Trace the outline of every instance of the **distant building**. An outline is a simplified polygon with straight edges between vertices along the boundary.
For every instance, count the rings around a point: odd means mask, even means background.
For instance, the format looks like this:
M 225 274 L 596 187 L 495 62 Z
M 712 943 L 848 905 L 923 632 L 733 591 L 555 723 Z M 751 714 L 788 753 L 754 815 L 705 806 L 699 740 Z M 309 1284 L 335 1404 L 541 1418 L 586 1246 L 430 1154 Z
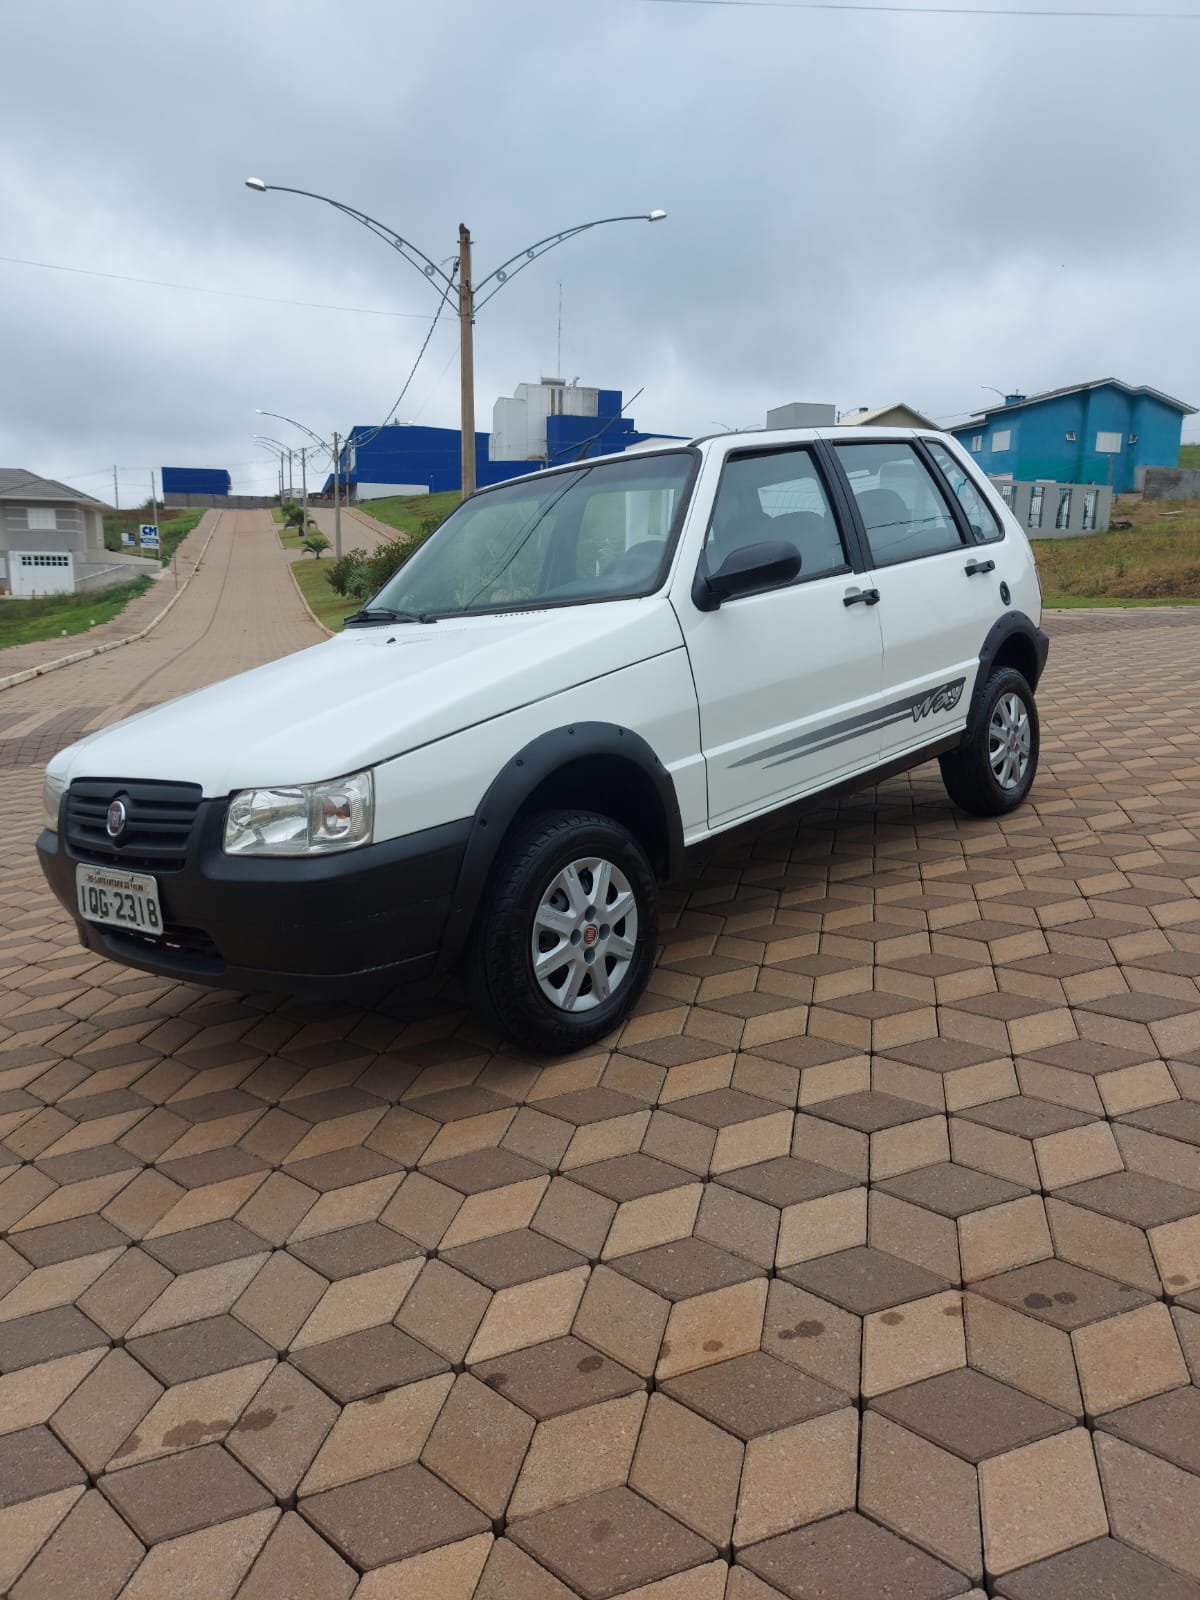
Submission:
M 808 402 L 792 402 L 768 410 L 765 425 L 767 429 L 813 428 L 834 425 L 837 419 L 836 407 L 832 404 Z
M 226 496 L 231 492 L 231 475 L 226 469 L 163 467 L 161 471 L 161 487 L 164 501 L 172 496 L 193 495 L 205 495 Z
M 499 399 L 494 406 L 492 434 L 475 433 L 476 481 L 481 488 L 551 466 L 567 464 L 577 459 L 620 451 L 662 436 L 637 432 L 632 420 L 622 415 L 622 393 L 544 379 L 538 384 L 520 384 L 513 397 Z M 347 436 L 340 464 L 340 482 L 346 483 L 351 498 L 366 500 L 391 495 L 414 495 L 461 489 L 461 433 L 460 429 L 394 424 L 383 427 L 356 425 Z M 324 495 L 332 494 L 332 472 L 323 486 Z
M 845 413 L 838 419 L 839 425 L 849 427 L 892 427 L 937 430 L 937 423 L 903 402 L 894 404 L 871 408 L 864 407 L 852 412 Z
M 152 569 L 140 558 L 127 558 L 104 547 L 103 502 L 59 482 L 16 468 L 0 470 L 0 592 L 20 597 L 94 590 Z
M 625 450 L 656 436 L 638 432 L 632 419 L 623 416 L 622 392 L 589 387 L 544 377 L 536 384 L 521 383 L 511 398 L 499 398 L 494 404 L 490 456 L 493 462 L 523 460 L 527 472 L 532 464 L 561 465 L 579 458 Z
M 1029 396 L 1010 394 L 1003 403 L 983 410 L 970 422 L 950 430 L 990 477 L 1014 480 L 1052 480 L 1062 483 L 1111 485 L 1116 492 L 1134 490 L 1140 470 L 1150 466 L 1178 466 L 1183 418 L 1196 412 L 1193 406 L 1146 386 L 1134 387 L 1112 377 Z

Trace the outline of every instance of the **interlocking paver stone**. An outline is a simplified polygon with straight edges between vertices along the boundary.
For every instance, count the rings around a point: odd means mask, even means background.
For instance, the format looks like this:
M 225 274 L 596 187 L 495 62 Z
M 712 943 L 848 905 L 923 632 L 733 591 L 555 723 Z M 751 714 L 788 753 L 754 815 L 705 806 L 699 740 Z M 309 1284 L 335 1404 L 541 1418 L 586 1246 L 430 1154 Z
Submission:
M 886 1593 L 886 1584 L 898 1600 L 946 1600 L 966 1593 L 971 1585 L 961 1574 L 855 1512 L 848 1512 L 802 1529 L 780 1535 L 739 1553 L 738 1561 L 791 1600 L 862 1600 L 862 1596 Z
M 414 1463 L 308 1497 L 299 1504 L 302 1515 L 360 1569 L 375 1568 L 491 1528 L 489 1518 L 421 1465 Z
M 901 1593 L 977 1591 L 1043 1600 L 1112 1591 L 1179 1600 L 1200 1588 L 1195 1399 L 1200 1373 L 1200 769 L 1193 763 L 1196 613 L 1169 609 L 1047 617 L 1055 642 L 1043 686 L 1043 769 L 1029 802 L 1009 819 L 968 821 L 948 805 L 931 766 L 822 810 L 724 834 L 662 895 L 665 956 L 631 1022 L 594 1054 L 541 1063 L 495 1049 L 448 987 L 356 1012 L 268 995 L 222 995 L 113 967 L 82 951 L 14 825 L 5 848 L 0 947 L 0 1421 L 0 1461 L 31 1455 L 0 1521 L 0 1589 L 142 1596 L 207 1583 L 206 1596 L 348 1596 L 359 1575 L 312 1521 L 274 1505 L 334 1496 L 346 1527 L 394 1471 L 412 1508 L 439 1484 L 476 1522 L 433 1517 L 427 1547 L 379 1550 L 357 1597 L 556 1600 L 586 1592 L 491 1524 L 518 1528 L 611 1505 L 612 1545 L 628 1545 L 645 1509 L 722 1554 L 618 1585 L 653 1600 L 757 1600 L 886 1592 L 857 1559 L 881 1540 Z M 36 811 L 40 760 L 66 740 L 157 699 L 316 639 L 265 515 L 227 511 L 197 532 L 217 553 L 142 644 L 5 691 L 0 790 L 15 821 Z M 104 1496 L 147 1481 L 156 1513 L 171 1499 L 177 1473 L 202 1522 L 188 1531 L 155 1528 L 150 1557 Z M 121 1561 L 72 1566 L 95 1517 L 104 1549 L 124 1543 Z M 805 1562 L 758 1572 L 741 1560 L 772 1549 L 806 1549 Z M 219 1460 L 268 1500 L 244 1507 Z M 1115 1538 L 1106 1537 L 1093 1451 L 1098 1452 Z
M 36 1498 L 86 1481 L 86 1475 L 78 1463 L 45 1426 L 36 1426 L 0 1437 L 0 1508 Z
M 606 1600 L 679 1572 L 689 1572 L 711 1560 L 716 1554 L 714 1547 L 626 1488 L 615 1488 L 514 1523 L 507 1531 L 511 1539 L 588 1600 Z
M 98 1483 L 101 1490 L 143 1541 L 149 1546 L 272 1505 L 272 1495 L 218 1444 L 210 1444 L 104 1475 Z

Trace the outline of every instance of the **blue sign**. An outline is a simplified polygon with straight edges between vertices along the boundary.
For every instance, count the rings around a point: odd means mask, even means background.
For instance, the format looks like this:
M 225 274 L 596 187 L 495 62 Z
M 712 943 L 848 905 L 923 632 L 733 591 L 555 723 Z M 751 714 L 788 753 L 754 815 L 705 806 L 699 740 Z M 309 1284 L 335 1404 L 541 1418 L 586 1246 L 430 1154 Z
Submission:
M 122 530 L 122 545 L 133 546 L 137 543 L 133 530 L 128 528 Z
M 159 530 L 156 524 L 142 524 L 140 528 L 140 543 L 143 548 L 159 548 Z

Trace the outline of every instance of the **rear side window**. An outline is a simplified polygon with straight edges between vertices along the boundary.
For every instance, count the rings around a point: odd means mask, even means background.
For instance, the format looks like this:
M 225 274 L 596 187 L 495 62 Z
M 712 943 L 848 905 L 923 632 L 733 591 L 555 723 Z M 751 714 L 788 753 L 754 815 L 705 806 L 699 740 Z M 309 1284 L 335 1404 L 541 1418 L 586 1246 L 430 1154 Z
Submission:
M 962 538 L 950 507 L 922 460 L 906 441 L 875 443 L 851 443 L 835 445 L 837 456 L 846 475 L 864 525 L 874 566 L 884 566 L 961 548 Z
M 985 543 L 1003 538 L 1003 532 L 993 511 L 971 479 L 967 470 L 945 446 L 933 440 L 925 440 L 926 446 L 943 473 L 953 494 L 957 499 L 976 538 Z
M 837 522 L 810 452 L 804 448 L 734 456 L 725 463 L 704 548 L 709 570 L 714 572 L 733 551 L 758 542 L 784 540 L 794 545 L 801 557 L 800 581 L 848 570 L 849 563 Z

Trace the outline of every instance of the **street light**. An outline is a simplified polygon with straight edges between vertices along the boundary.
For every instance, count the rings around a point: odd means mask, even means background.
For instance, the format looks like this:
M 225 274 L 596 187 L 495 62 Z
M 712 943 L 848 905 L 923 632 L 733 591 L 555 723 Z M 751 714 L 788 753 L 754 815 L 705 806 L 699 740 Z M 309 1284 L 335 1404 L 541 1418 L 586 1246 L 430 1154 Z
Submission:
M 330 453 L 333 470 L 335 557 L 341 559 L 341 505 L 339 493 L 340 451 L 339 436 L 335 430 L 332 435 L 332 444 L 328 443 L 304 424 L 290 417 L 256 408 L 257 414 L 284 420 L 314 440 L 317 446 Z M 304 450 L 301 454 L 302 473 L 304 477 Z M 305 478 L 305 506 L 307 507 Z
M 284 473 L 283 464 L 285 455 L 290 455 L 289 451 L 275 440 L 262 436 L 255 436 L 253 442 L 261 448 L 269 450 L 277 459 L 280 503 L 282 504 L 284 497 Z
M 246 178 L 245 186 L 261 194 L 272 190 L 300 195 L 326 203 L 363 225 L 391 246 L 440 292 L 443 303 L 454 290 L 456 276 L 460 339 L 460 376 L 462 444 L 462 490 L 464 497 L 475 490 L 475 418 L 473 356 L 473 319 L 477 311 L 524 268 L 551 249 L 585 231 L 598 226 L 627 221 L 657 222 L 666 218 L 666 210 L 596 219 L 547 236 L 510 257 L 476 285 L 472 278 L 471 235 L 465 224 L 459 224 L 458 264 L 449 272 L 387 225 L 342 202 L 311 191 L 267 183 L 260 178 Z

